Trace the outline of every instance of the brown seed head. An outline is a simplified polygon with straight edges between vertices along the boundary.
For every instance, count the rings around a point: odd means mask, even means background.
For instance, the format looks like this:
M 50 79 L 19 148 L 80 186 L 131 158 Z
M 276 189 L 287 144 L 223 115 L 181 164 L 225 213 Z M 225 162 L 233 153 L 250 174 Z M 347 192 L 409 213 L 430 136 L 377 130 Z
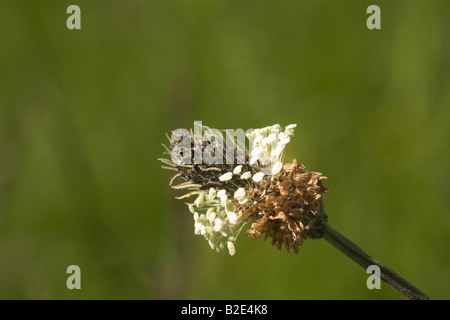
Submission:
M 303 241 L 308 238 L 319 238 L 323 235 L 321 231 L 324 223 L 327 217 L 322 207 L 321 195 L 329 190 L 323 186 L 321 180 L 326 179 L 321 173 L 305 171 L 305 167 L 294 159 L 292 163 L 284 165 L 283 170 L 269 184 L 264 196 L 248 210 L 253 211 L 249 217 L 253 219 L 253 223 L 247 233 L 251 238 L 258 238 L 264 234 L 265 238 L 272 237 L 272 245 L 276 246 L 280 251 L 283 243 L 287 251 L 291 251 L 298 252 L 298 246 L 302 245 Z

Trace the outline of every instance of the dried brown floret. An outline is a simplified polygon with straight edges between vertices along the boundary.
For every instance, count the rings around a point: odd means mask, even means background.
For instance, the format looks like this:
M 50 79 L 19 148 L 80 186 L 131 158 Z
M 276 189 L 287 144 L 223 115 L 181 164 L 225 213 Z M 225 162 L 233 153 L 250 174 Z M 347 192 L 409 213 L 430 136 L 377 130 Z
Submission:
M 279 251 L 284 244 L 287 251 L 291 251 L 298 252 L 298 248 L 306 238 L 320 238 L 322 235 L 321 229 L 326 219 L 326 215 L 322 209 L 321 198 L 322 194 L 329 190 L 323 186 L 321 180 L 328 179 L 320 174 L 322 173 L 305 171 L 305 167 L 294 159 L 292 163 L 285 165 L 279 175 L 273 178 L 269 185 L 265 195 L 254 207 L 248 209 L 253 211 L 249 218 L 253 218 L 253 223 L 247 233 L 251 238 L 258 238 L 265 234 L 265 239 L 269 237 L 272 238 L 272 245 L 276 246 Z

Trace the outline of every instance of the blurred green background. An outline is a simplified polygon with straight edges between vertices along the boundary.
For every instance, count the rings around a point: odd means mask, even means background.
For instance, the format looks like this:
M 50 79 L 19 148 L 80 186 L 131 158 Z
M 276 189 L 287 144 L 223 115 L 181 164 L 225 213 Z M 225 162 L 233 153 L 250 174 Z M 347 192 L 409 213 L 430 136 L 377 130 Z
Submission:
M 214 128 L 253 128 L 275 124 L 297 123 L 296 135 L 287 147 L 286 161 L 295 157 L 313 171 L 322 171 L 329 179 L 330 192 L 325 202 L 331 225 L 435 299 L 450 299 L 450 125 L 450 1 L 375 1 L 381 8 L 382 30 L 368 30 L 366 9 L 371 1 L 15 1 L 0 1 L 0 299 L 404 299 L 383 282 L 379 291 L 366 289 L 367 273 L 323 240 L 307 240 L 298 254 L 279 252 L 267 242 L 252 239 L 242 233 L 237 242 L 237 254 L 233 257 L 212 252 L 204 239 L 194 235 L 192 218 L 184 203 L 173 198 L 181 194 L 169 188 L 170 173 L 162 169 L 156 158 L 161 156 L 165 132 L 178 128 L 191 128 L 195 119 Z M 81 7 L 81 30 L 66 29 L 66 7 L 74 3 Z M 73 263 L 81 267 L 81 290 L 66 289 L 66 268 Z

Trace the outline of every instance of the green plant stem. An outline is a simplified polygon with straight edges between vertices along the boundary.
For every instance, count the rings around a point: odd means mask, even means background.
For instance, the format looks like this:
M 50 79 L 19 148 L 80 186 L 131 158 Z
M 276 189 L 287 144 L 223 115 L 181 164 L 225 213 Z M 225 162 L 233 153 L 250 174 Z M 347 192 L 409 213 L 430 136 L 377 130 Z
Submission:
M 378 261 L 367 254 L 354 243 L 342 235 L 326 223 L 324 225 L 324 234 L 323 238 L 361 266 L 366 269 L 371 265 L 377 265 L 380 269 L 380 278 L 397 290 L 406 297 L 412 300 L 431 300 L 431 298 L 425 294 L 395 272 Z

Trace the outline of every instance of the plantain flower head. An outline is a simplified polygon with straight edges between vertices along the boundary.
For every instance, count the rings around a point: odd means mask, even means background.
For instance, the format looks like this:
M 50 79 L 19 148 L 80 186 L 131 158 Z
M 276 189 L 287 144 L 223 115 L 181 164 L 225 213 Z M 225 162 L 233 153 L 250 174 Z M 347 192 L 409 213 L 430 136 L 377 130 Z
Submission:
M 266 127 L 247 131 L 248 148 L 242 149 L 243 141 L 228 140 L 225 147 L 218 130 L 214 131 L 203 125 L 200 132 L 185 131 L 181 134 L 172 132 L 172 137 L 167 136 L 169 140 L 169 145 L 163 145 L 169 158 L 159 158 L 164 164 L 163 168 L 176 172 L 169 184 L 173 187 L 187 192 L 176 199 L 184 199 L 195 196 L 195 201 L 186 203 L 193 218 L 195 235 L 204 236 L 212 250 L 219 252 L 227 251 L 233 256 L 236 252 L 236 240 L 244 227 L 248 225 L 247 235 L 253 238 L 270 237 L 274 246 L 279 250 L 284 246 L 287 251 L 298 252 L 298 248 L 306 238 L 318 238 L 322 236 L 321 229 L 326 218 L 321 201 L 322 194 L 328 191 L 322 184 L 322 180 L 327 178 L 320 173 L 309 172 L 294 159 L 291 163 L 283 164 L 285 148 L 294 134 L 295 124 L 288 125 L 284 128 L 277 124 Z M 197 159 L 203 154 L 203 162 L 192 163 L 192 158 Z M 173 184 L 176 179 L 184 180 L 177 185 Z

